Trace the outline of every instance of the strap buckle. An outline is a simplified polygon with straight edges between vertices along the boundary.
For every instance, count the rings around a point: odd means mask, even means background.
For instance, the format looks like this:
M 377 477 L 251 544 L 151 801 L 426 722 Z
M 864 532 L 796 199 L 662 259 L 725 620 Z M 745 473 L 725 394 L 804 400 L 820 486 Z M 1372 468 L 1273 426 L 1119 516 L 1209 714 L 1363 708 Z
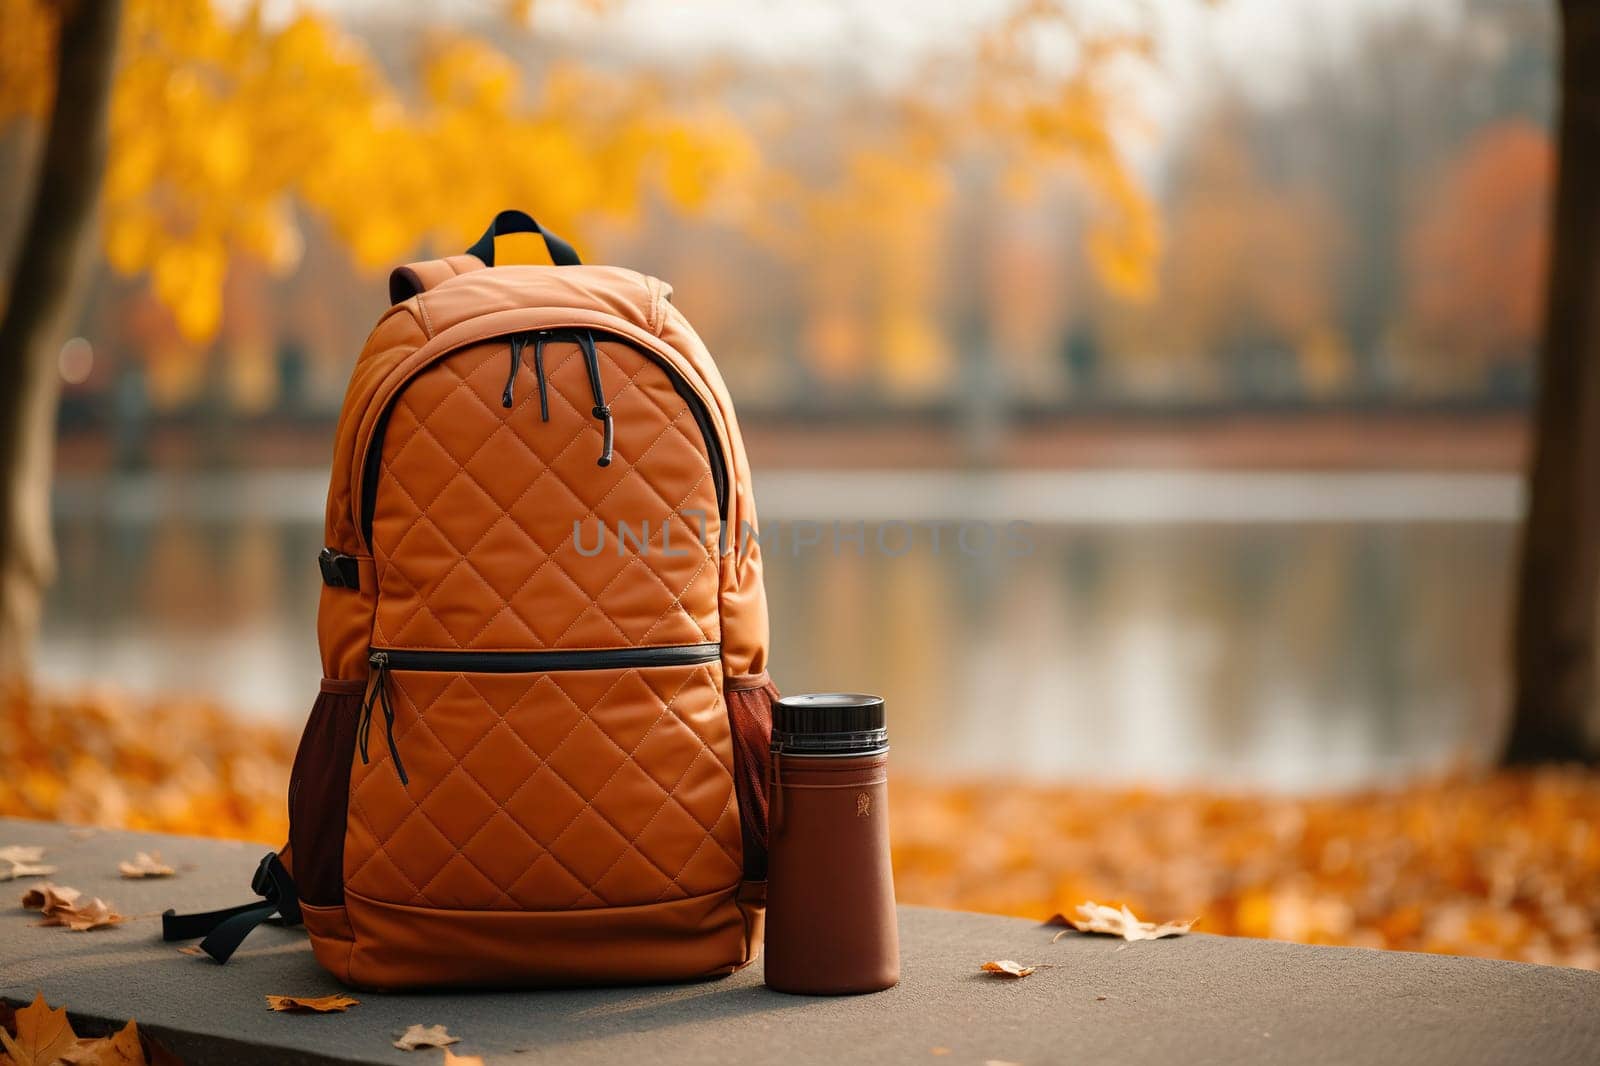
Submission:
M 317 558 L 324 584 L 333 588 L 359 589 L 359 566 L 356 556 L 339 553 L 328 547 L 324 547 Z

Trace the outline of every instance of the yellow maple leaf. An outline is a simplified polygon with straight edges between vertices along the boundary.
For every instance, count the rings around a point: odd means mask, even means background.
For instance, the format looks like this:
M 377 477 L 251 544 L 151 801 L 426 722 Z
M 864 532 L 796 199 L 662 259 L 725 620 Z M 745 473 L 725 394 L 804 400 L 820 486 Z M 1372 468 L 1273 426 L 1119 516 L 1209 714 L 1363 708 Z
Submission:
M 45 1002 L 41 992 L 30 1005 L 17 1011 L 14 1019 L 17 1031 L 15 1038 L 0 1028 L 0 1044 L 10 1057 L 14 1066 L 51 1066 L 60 1061 L 64 1054 L 76 1044 L 77 1038 L 70 1025 L 64 1008 L 51 1009 Z
M 136 1023 L 130 1020 L 124 1028 L 111 1036 L 97 1039 L 81 1039 L 59 1060 L 66 1066 L 147 1066 L 148 1061 L 143 1048 Z

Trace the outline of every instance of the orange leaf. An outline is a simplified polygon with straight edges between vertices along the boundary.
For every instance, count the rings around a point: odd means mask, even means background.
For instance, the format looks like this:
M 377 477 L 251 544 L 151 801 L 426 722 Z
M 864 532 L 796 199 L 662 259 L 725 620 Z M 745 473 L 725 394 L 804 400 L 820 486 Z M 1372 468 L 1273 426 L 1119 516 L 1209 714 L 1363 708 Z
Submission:
M 485 1066 L 484 1060 L 478 1056 L 455 1056 L 447 1047 L 444 1051 L 443 1066 Z
M 69 930 L 80 932 L 109 927 L 126 921 L 126 917 L 116 912 L 103 900 L 97 897 L 85 903 L 67 906 L 46 907 L 41 925 L 50 926 L 66 926 Z
M 131 1019 L 124 1028 L 110 1037 L 95 1039 L 81 1039 L 60 1061 L 68 1066 L 148 1066 L 136 1023 Z
M 1012 979 L 1019 979 L 1035 972 L 1035 967 L 1029 966 L 1022 966 L 1013 960 L 1000 960 L 984 962 L 979 969 L 997 978 Z
M 28 1007 L 18 1010 L 15 1015 L 16 1033 L 15 1037 L 0 1029 L 0 1043 L 16 1066 L 52 1066 L 76 1043 L 77 1038 L 70 1025 L 64 1008 L 50 1009 L 40 993 Z
M 81 894 L 80 890 L 47 882 L 25 892 L 21 898 L 21 905 L 27 909 L 41 910 L 46 917 L 61 910 L 69 910 L 73 908 Z
M 359 1000 L 342 994 L 336 994 L 319 997 L 306 997 L 269 994 L 265 996 L 269 1010 L 290 1013 L 320 1013 L 343 1012 L 351 1006 L 359 1004 Z

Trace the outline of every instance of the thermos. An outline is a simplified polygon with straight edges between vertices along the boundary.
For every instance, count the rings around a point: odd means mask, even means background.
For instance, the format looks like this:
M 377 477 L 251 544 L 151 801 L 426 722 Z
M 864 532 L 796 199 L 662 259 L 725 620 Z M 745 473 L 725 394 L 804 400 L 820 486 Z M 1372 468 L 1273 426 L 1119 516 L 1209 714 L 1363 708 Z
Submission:
M 899 980 L 899 951 L 890 854 L 886 780 L 887 746 L 884 700 L 865 694 L 831 693 L 785 697 L 774 705 L 772 741 L 773 763 L 765 963 L 765 984 L 780 992 L 820 995 L 859 994 L 891 988 Z

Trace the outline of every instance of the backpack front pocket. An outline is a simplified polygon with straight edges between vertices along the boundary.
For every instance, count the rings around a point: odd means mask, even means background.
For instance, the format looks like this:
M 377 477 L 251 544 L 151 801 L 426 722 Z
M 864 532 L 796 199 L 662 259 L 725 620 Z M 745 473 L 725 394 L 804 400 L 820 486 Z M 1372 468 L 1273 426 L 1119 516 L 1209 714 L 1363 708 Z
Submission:
M 362 729 L 373 734 L 354 770 L 345 863 L 348 890 L 374 900 L 433 908 L 508 910 L 564 910 L 645 905 L 725 891 L 740 880 L 741 841 L 733 784 L 733 746 L 723 701 L 719 646 L 710 644 L 528 652 L 457 652 L 374 649 L 374 678 Z

